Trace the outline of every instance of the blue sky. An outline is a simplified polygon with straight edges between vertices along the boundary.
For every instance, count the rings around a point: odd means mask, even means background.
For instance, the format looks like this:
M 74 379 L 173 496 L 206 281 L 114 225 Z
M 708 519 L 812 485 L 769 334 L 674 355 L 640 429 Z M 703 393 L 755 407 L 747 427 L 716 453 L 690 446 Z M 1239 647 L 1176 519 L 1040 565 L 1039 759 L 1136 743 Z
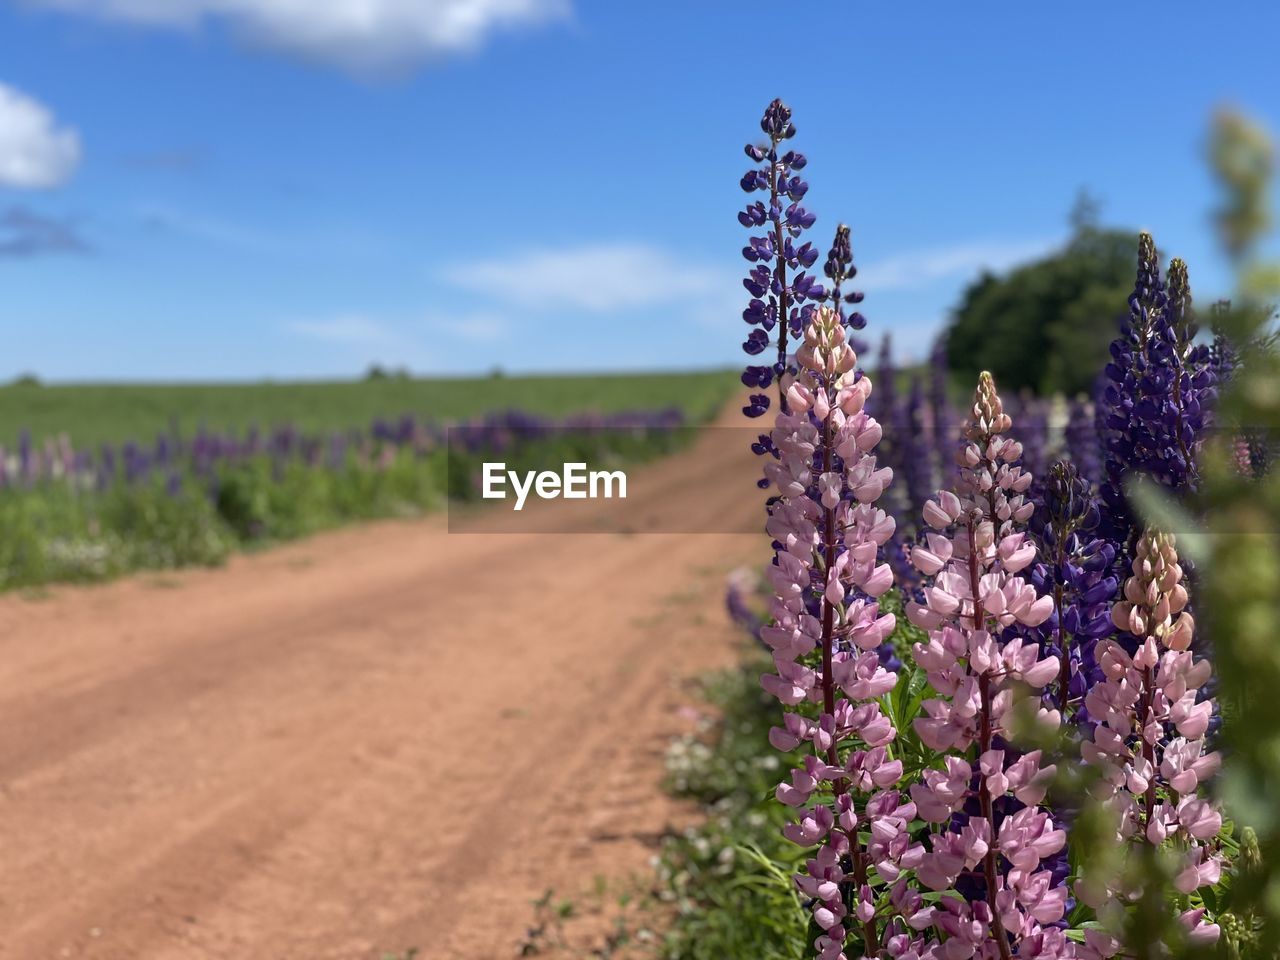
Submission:
M 356 375 L 374 360 L 428 373 L 702 367 L 739 363 L 743 304 L 739 180 L 762 107 L 776 95 L 793 105 L 821 244 L 840 220 L 851 224 L 872 337 L 891 330 L 903 356 L 920 356 L 964 285 L 980 267 L 1003 268 L 1060 243 L 1075 192 L 1086 186 L 1101 199 L 1104 221 L 1153 230 L 1162 249 L 1189 259 L 1194 287 L 1210 296 L 1228 285 L 1207 221 L 1215 194 L 1202 155 L 1213 107 L 1233 102 L 1280 130 L 1280 71 L 1273 64 L 1280 15 L 1266 3 L 893 4 L 847 3 L 788 7 L 766 2 L 535 0 L 0 0 L 0 378 L 31 370 L 49 380 L 282 378 Z

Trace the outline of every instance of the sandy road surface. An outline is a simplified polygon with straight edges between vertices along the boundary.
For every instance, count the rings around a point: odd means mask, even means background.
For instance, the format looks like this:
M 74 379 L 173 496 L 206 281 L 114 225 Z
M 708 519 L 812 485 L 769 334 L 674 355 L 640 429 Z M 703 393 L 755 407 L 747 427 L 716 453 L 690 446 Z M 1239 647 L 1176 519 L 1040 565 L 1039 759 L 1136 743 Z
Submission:
M 442 518 L 352 528 L 232 562 L 227 569 L 138 578 L 101 587 L 55 590 L 41 600 L 0 597 L 0 958 L 360 960 L 417 945 L 426 959 L 512 957 L 530 913 L 529 900 L 551 887 L 571 894 L 599 874 L 618 876 L 645 866 L 654 838 L 674 812 L 657 788 L 665 739 L 679 726 L 676 708 L 688 695 L 680 680 L 731 657 L 736 638 L 721 612 L 724 572 L 764 557 L 763 538 L 730 534 L 448 535 Z M 630 494 L 661 511 L 664 497 L 694 472 L 714 467 L 731 479 L 719 504 L 729 530 L 761 514 L 752 456 L 740 448 L 726 457 L 686 452 L 632 473 Z

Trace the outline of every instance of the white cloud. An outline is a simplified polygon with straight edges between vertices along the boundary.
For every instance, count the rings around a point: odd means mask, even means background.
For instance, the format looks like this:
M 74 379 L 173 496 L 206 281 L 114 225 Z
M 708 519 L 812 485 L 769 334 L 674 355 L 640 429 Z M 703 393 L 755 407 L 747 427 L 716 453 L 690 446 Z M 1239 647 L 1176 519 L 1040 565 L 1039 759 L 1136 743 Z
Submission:
M 1040 239 L 1013 243 L 971 243 L 906 253 L 869 263 L 861 269 L 851 287 L 868 292 L 879 292 L 919 287 L 937 280 L 968 277 L 984 269 L 999 272 L 1045 254 L 1058 246 L 1058 241 Z
M 617 243 L 558 250 L 535 251 L 468 264 L 457 265 L 442 272 L 445 280 L 481 295 L 529 309 L 554 310 L 567 307 L 602 313 L 714 295 L 727 281 L 720 271 L 685 263 L 665 251 L 640 244 Z
M 82 152 L 76 130 L 58 126 L 52 113 L 44 104 L 9 86 L 0 82 L 0 186 L 31 189 L 55 187 L 69 179 L 79 164 Z
M 155 27 L 195 29 L 207 21 L 225 22 L 252 44 L 355 71 L 376 70 L 474 52 L 497 30 L 530 26 L 566 18 L 571 14 L 571 0 L 27 0 L 29 5 Z
M 400 342 L 400 336 L 387 325 L 373 318 L 357 315 L 350 315 L 323 320 L 295 321 L 287 324 L 288 331 L 302 336 L 334 344 L 362 347 L 383 347 L 394 346 Z
M 445 314 L 431 317 L 428 321 L 428 326 L 433 330 L 443 331 L 458 339 L 474 342 L 494 342 L 505 336 L 509 329 L 507 321 L 501 314 L 483 312 L 454 315 Z
M 284 324 L 285 329 L 291 334 L 328 344 L 373 350 L 386 349 L 418 349 L 421 342 L 443 337 L 472 342 L 490 342 L 500 339 L 508 330 L 508 322 L 501 314 L 485 312 L 465 313 L 431 312 L 419 318 L 391 320 L 358 313 L 341 315 L 325 319 L 297 320 Z

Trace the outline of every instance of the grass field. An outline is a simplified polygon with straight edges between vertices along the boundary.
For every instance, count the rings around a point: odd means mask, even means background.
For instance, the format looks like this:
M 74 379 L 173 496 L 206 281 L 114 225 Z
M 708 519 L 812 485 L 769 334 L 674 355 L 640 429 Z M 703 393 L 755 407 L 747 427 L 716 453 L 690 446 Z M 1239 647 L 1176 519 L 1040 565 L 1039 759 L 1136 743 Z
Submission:
M 0 527 L 0 588 L 104 579 L 129 571 L 217 563 L 238 547 L 291 539 L 352 521 L 415 515 L 473 495 L 486 447 L 448 451 L 420 430 L 429 422 L 445 423 L 505 410 L 557 419 L 585 412 L 637 414 L 627 422 L 657 424 L 656 430 L 589 432 L 512 441 L 481 431 L 480 443 L 506 443 L 504 456 L 514 464 L 609 459 L 636 464 L 664 453 L 690 433 L 665 431 L 662 411 L 678 407 L 689 424 L 712 417 L 732 395 L 737 379 L 728 372 L 616 376 L 579 376 L 236 385 L 14 385 L 0 389 Z M 416 425 L 411 432 L 371 430 L 375 420 L 397 421 L 409 414 Z M 195 436 L 201 426 L 233 438 L 224 444 Z M 19 435 L 28 429 L 35 443 L 19 453 Z M 252 426 L 263 431 L 252 444 L 245 438 Z M 65 433 L 75 450 L 50 438 Z
M 306 432 L 368 426 L 375 418 L 408 414 L 446 420 L 506 409 L 548 415 L 679 406 L 693 422 L 713 415 L 733 392 L 738 378 L 729 371 L 687 373 L 497 377 L 469 379 L 397 379 L 337 382 L 164 385 L 103 384 L 0 387 L 0 444 L 12 445 L 24 428 L 37 439 L 66 432 L 76 446 L 149 440 L 175 423 L 188 436 L 202 424 L 213 431 L 241 431 L 251 426 L 292 425 Z

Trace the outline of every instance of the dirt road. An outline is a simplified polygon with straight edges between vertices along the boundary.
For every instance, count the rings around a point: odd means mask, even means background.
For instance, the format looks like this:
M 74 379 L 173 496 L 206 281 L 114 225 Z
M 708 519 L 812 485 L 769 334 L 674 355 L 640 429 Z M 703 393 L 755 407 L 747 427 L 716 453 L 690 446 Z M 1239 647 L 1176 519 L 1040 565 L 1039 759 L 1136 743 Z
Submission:
M 681 724 L 676 707 L 690 695 L 681 680 L 730 659 L 737 639 L 721 611 L 725 572 L 764 557 L 763 538 L 738 535 L 457 535 L 437 517 L 349 529 L 232 562 L 227 569 L 141 577 L 101 587 L 56 589 L 42 598 L 0 597 L 0 958 L 362 960 L 417 946 L 423 958 L 499 959 L 514 955 L 531 913 L 528 901 L 550 888 L 572 895 L 602 876 L 645 869 L 654 838 L 675 812 L 659 790 L 664 742 Z M 630 497 L 648 498 L 656 511 L 690 473 L 715 464 L 725 475 L 725 518 L 760 516 L 753 458 L 745 449 L 731 463 L 689 451 L 632 473 Z

